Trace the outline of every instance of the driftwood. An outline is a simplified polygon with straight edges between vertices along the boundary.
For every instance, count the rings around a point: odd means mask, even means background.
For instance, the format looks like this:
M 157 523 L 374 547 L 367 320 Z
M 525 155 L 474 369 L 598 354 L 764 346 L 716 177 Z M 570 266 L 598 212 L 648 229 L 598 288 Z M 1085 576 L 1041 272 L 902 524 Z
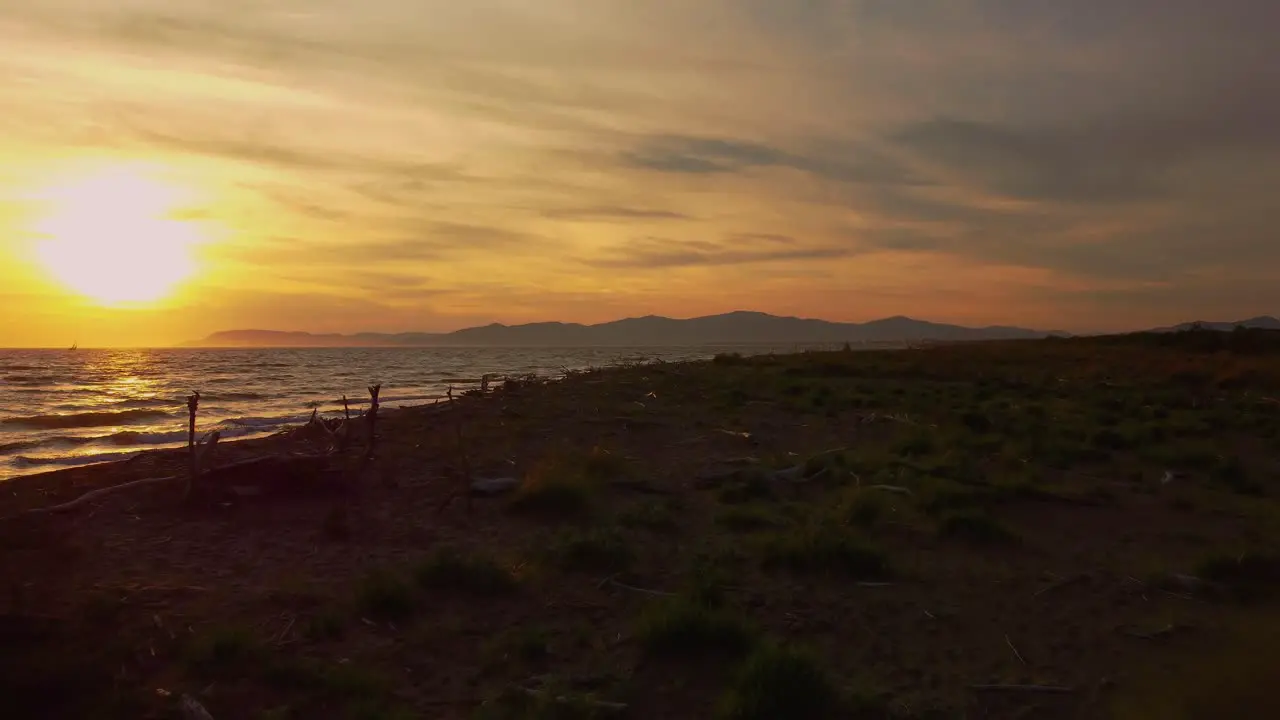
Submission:
M 231 494 L 239 496 L 261 494 L 264 486 L 273 484 L 282 488 L 298 485 L 300 480 L 311 479 L 320 474 L 330 460 L 329 455 L 270 455 L 251 458 L 204 470 L 199 478 L 199 485 L 207 487 L 228 477 L 243 481 L 245 473 L 262 479 L 271 478 L 269 482 L 256 484 L 260 492 L 245 489 L 255 487 L 253 483 L 240 482 L 235 485 L 227 485 Z M 25 510 L 22 515 L 66 512 L 109 495 L 135 488 L 191 478 L 184 475 L 172 475 L 160 477 L 141 479 L 92 491 L 65 503 L 47 507 Z M 212 447 L 215 443 L 211 443 L 206 450 Z
M 1041 589 L 1034 593 L 1033 597 L 1038 597 L 1044 594 L 1069 585 L 1085 580 L 1089 576 L 1080 574 L 1060 579 Z
M 907 496 L 910 496 L 914 494 L 911 489 L 899 486 L 878 484 L 868 486 L 864 489 L 870 490 L 874 490 Z
M 520 688 L 525 694 L 543 700 L 563 704 L 582 704 L 597 710 L 615 713 L 624 713 L 628 708 L 628 704 L 595 700 L 586 698 L 572 698 L 561 695 L 553 695 L 547 691 L 529 688 Z
M 1075 692 L 1074 688 L 1060 686 L 1005 684 L 979 684 L 969 686 L 969 689 L 976 691 L 997 692 L 1016 692 L 1062 694 L 1067 694 Z
M 68 502 L 53 506 L 29 509 L 19 514 L 26 515 L 32 515 L 48 513 L 58 513 L 71 510 L 92 501 L 123 490 L 183 479 L 185 475 L 173 475 L 169 476 L 143 479 L 104 488 L 89 492 Z
M 637 493 L 653 495 L 666 496 L 675 495 L 673 491 L 655 486 L 647 480 L 630 478 L 618 478 L 608 482 L 609 486 L 632 491 Z
M 616 579 L 616 575 L 612 575 L 603 579 L 597 584 L 597 588 L 602 588 L 607 585 L 612 585 L 622 589 L 649 595 L 663 597 L 675 597 L 676 593 L 650 589 L 631 585 L 621 582 Z
M 1022 665 L 1026 666 L 1027 662 L 1016 647 L 1011 641 L 1007 633 L 1004 638 L 1006 643 L 1013 653 L 1016 658 L 1020 661 Z
M 196 700 L 189 695 L 184 694 L 181 698 L 180 705 L 184 720 L 214 720 L 213 716 Z

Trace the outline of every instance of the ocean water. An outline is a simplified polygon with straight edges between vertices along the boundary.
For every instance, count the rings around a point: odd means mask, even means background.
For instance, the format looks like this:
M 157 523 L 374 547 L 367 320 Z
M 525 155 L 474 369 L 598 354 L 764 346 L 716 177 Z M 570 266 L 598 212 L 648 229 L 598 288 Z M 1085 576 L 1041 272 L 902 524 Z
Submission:
M 433 348 L 41 350 L 0 350 L 0 480 L 49 469 L 124 459 L 146 449 L 183 446 L 186 442 L 186 397 L 195 389 L 201 393 L 198 434 L 219 429 L 225 439 L 263 436 L 306 421 L 315 408 L 325 415 L 340 413 L 344 393 L 356 408 L 368 403 L 367 385 L 382 383 L 380 400 L 385 409 L 431 403 L 444 396 L 450 384 L 461 391 L 485 374 L 555 376 L 564 370 L 657 359 L 672 361 L 707 358 L 725 350 L 750 354 L 796 351 L 798 347 L 738 346 L 730 348 L 704 347 L 638 348 Z

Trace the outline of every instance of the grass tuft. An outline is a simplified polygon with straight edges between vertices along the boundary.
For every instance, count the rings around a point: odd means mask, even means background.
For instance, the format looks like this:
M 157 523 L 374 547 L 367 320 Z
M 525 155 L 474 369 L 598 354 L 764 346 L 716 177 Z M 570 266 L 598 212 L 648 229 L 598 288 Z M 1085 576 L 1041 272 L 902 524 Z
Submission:
M 891 499 L 883 493 L 872 491 L 858 490 L 851 495 L 842 509 L 842 515 L 847 523 L 854 526 L 866 528 L 875 526 L 884 520 L 893 510 Z
M 554 539 L 548 548 L 548 553 L 554 565 L 564 570 L 579 572 L 619 572 L 628 568 L 634 560 L 634 552 L 620 533 L 613 529 L 597 528 L 588 530 L 564 532 Z
M 234 671 L 254 659 L 261 649 L 251 634 L 242 627 L 218 627 L 196 636 L 185 650 L 185 659 L 192 668 L 208 673 L 222 673 Z
M 746 533 L 776 528 L 785 522 L 776 513 L 764 506 L 756 505 L 731 507 L 721 510 L 716 516 L 715 521 L 719 526 L 734 532 Z
M 828 672 L 809 654 L 793 649 L 770 644 L 761 646 L 747 658 L 729 690 L 721 700 L 717 715 L 724 720 L 772 720 L 776 718 L 793 718 L 798 720 L 828 718 L 842 716 L 841 693 Z
M 945 514 L 939 525 L 939 533 L 945 537 L 992 545 L 1017 543 L 1020 538 L 1015 532 L 1004 525 L 997 519 L 981 511 L 968 510 Z
M 368 573 L 362 580 L 357 588 L 356 601 L 358 609 L 372 618 L 383 620 L 402 620 L 412 615 L 415 608 L 413 589 L 405 579 L 385 569 L 379 569 Z
M 1280 590 L 1280 555 L 1272 554 L 1245 554 L 1236 556 L 1213 555 L 1200 562 L 1195 573 L 1202 579 L 1223 588 L 1232 598 L 1242 601 L 1256 601 L 1274 597 Z
M 620 515 L 619 522 L 623 527 L 655 531 L 664 531 L 679 528 L 675 504 L 670 502 L 648 502 L 630 509 Z
M 846 529 L 836 526 L 822 525 L 802 528 L 788 533 L 778 533 L 767 539 L 763 547 L 766 566 L 783 567 L 796 573 L 829 575 L 858 580 L 879 580 L 892 576 L 891 566 L 884 552 L 870 545 Z
M 572 476 L 543 476 L 526 479 L 517 490 L 508 507 L 514 512 L 527 515 L 561 519 L 580 519 L 590 514 L 592 501 L 592 489 L 586 482 L 584 478 Z
M 442 591 L 452 591 L 476 595 L 497 595 L 510 594 L 518 588 L 518 580 L 509 570 L 500 566 L 492 559 L 476 555 L 463 554 L 453 549 L 443 548 L 438 550 L 419 564 L 415 570 L 414 577 L 420 587 Z
M 756 641 L 758 633 L 755 627 L 737 613 L 701 598 L 678 597 L 652 604 L 644 611 L 637 622 L 635 634 L 645 652 L 651 655 L 684 655 L 698 653 L 740 654 L 747 651 Z

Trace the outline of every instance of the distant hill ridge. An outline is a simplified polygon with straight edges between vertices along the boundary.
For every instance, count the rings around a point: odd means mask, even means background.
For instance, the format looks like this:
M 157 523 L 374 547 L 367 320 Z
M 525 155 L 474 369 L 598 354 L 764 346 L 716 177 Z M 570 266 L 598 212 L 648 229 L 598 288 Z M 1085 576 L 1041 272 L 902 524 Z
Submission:
M 1280 320 L 1272 316 L 1259 316 L 1253 318 L 1232 322 L 1209 322 L 1199 321 L 1183 323 L 1178 325 L 1154 329 L 1153 332 L 1177 332 L 1198 329 L 1224 331 L 1229 331 L 1241 326 L 1252 329 L 1280 330 Z
M 264 330 L 233 330 L 214 333 L 201 340 L 182 343 L 188 347 L 278 347 L 461 346 L 572 347 L 726 345 L 752 343 L 773 344 L 996 340 L 1001 339 L 1030 339 L 1063 334 L 1016 327 L 993 326 L 976 328 L 930 322 L 899 316 L 862 323 L 843 323 L 814 319 L 777 316 L 759 312 L 741 311 L 682 320 L 651 315 L 590 325 L 556 322 L 544 322 L 516 325 L 493 324 L 445 333 L 385 333 L 317 334 L 305 332 Z

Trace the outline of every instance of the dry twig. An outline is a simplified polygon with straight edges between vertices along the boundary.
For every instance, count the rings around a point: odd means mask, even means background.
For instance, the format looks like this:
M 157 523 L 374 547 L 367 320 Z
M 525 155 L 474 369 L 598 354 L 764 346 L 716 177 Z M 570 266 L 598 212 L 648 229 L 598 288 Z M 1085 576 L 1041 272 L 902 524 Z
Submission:
M 1003 692 L 1023 692 L 1034 693 L 1067 694 L 1075 692 L 1074 688 L 1060 686 L 1038 685 L 1003 684 L 970 684 L 969 689 L 976 691 Z
M 662 597 L 675 597 L 676 593 L 650 589 L 631 585 L 618 581 L 615 576 L 609 576 L 598 582 L 597 587 L 601 588 L 606 585 L 612 585 L 623 589 L 650 595 Z
M 1025 659 L 1011 641 L 1007 633 L 1004 638 L 1008 646 L 1012 651 L 1016 658 L 1020 661 L 1022 665 L 1026 666 L 1027 664 Z

